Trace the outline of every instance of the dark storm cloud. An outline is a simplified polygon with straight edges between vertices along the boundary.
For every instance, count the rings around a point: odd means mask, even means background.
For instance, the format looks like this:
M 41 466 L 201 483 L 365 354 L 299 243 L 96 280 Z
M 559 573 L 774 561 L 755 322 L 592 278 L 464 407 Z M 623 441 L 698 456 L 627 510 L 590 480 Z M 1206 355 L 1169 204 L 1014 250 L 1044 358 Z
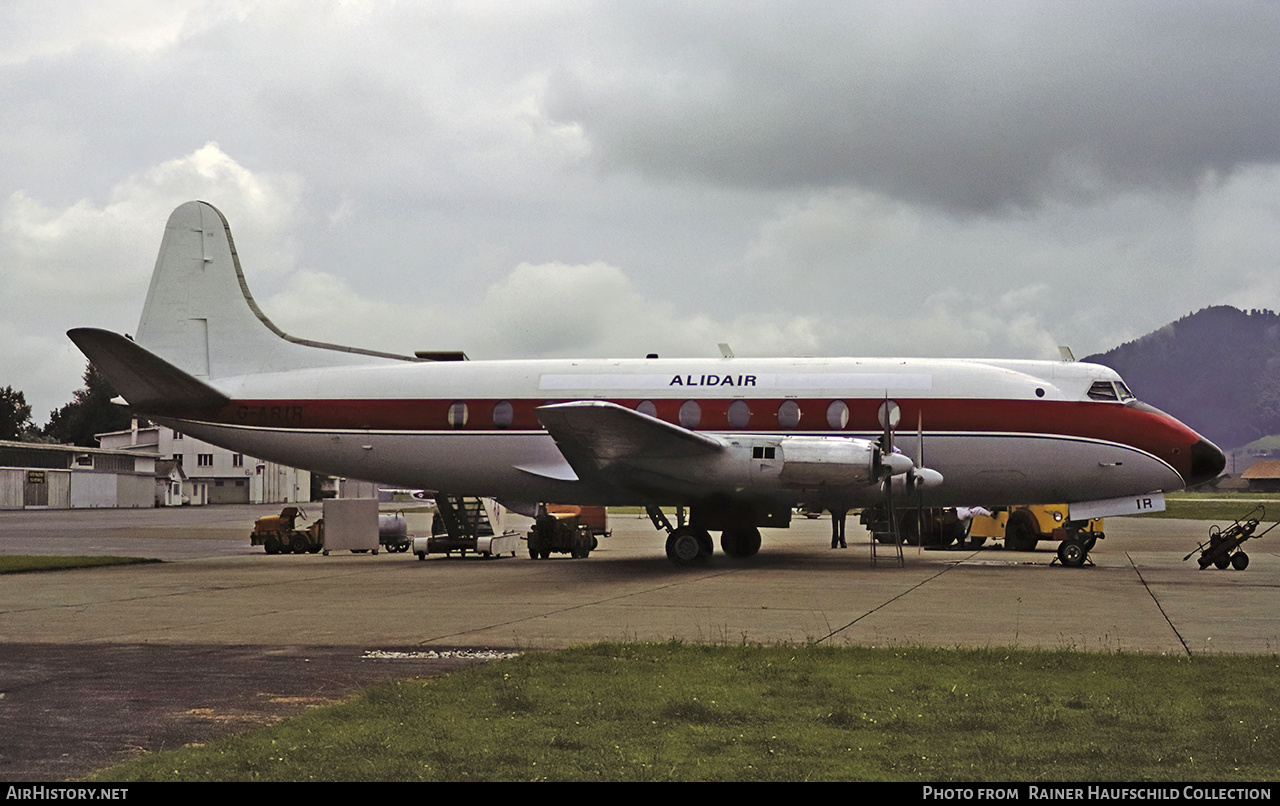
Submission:
M 590 55 L 555 71 L 549 88 L 548 111 L 555 118 L 580 124 L 604 167 L 757 188 L 852 185 L 955 211 L 982 212 L 1036 205 L 1048 199 L 1088 198 L 1123 187 L 1187 186 L 1207 170 L 1226 173 L 1241 165 L 1280 161 L 1280 7 L 1273 3 L 816 3 L 716 5 L 676 3 L 623 6 L 602 25 L 601 42 Z

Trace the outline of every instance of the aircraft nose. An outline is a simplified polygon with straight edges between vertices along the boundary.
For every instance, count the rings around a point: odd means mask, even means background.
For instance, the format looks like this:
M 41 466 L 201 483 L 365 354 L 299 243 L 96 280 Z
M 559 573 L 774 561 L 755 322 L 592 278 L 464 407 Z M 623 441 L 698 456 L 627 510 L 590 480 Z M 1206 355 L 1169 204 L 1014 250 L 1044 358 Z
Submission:
M 1191 448 L 1191 461 L 1190 472 L 1185 479 L 1186 486 L 1189 488 L 1217 477 L 1225 469 L 1226 459 L 1224 454 L 1215 444 L 1201 437 Z

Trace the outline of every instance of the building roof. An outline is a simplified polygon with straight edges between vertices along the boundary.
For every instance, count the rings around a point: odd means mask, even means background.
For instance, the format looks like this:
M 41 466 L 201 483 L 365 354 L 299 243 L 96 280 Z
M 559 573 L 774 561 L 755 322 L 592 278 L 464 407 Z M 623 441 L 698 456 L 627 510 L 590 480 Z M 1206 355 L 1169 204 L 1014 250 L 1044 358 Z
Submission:
M 157 478 L 170 478 L 176 469 L 179 477 L 183 480 L 187 480 L 187 476 L 183 470 L 181 462 L 173 459 L 156 460 L 155 474 Z
M 73 445 L 61 445 L 7 441 L 0 441 L 0 467 L 24 469 L 79 470 L 100 471 L 135 474 L 153 472 L 156 454 L 137 451 L 90 448 Z
M 1263 460 L 1255 463 L 1241 474 L 1241 478 L 1246 479 L 1280 479 L 1280 460 Z

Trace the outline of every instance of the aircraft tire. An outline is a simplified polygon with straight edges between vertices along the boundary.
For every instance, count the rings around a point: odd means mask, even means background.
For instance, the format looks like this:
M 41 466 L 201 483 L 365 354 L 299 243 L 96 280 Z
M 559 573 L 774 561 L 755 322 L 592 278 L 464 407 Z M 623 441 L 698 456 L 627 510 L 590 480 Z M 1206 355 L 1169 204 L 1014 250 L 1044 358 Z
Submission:
M 700 564 L 706 561 L 710 554 L 706 549 L 703 538 L 709 544 L 710 536 L 687 527 L 682 527 L 671 533 L 666 542 L 666 551 L 669 561 L 679 566 L 687 566 Z
M 1022 511 L 1018 511 L 1010 514 L 1006 527 L 1005 544 L 1007 549 L 1019 551 L 1034 551 L 1038 542 L 1037 535 L 1039 531 L 1032 515 Z
M 1083 541 L 1076 539 L 1067 539 L 1060 544 L 1057 553 L 1059 559 L 1065 567 L 1082 567 L 1085 563 L 1088 552 Z
M 721 547 L 726 555 L 735 558 L 748 558 L 757 554 L 761 545 L 761 536 L 758 528 L 752 527 L 737 529 L 726 529 L 721 536 Z
M 1249 558 L 1247 554 L 1241 551 L 1238 551 L 1231 556 L 1231 565 L 1235 570 L 1242 571 L 1248 567 L 1249 563 Z

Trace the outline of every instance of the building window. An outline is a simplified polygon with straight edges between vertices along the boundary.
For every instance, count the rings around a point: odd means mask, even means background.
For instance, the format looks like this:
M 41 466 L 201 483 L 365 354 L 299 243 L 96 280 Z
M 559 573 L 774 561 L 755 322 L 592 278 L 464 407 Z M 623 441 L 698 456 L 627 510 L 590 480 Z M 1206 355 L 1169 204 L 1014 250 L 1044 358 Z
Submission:
M 213 454 L 198 454 L 198 467 L 213 467 Z
M 244 464 L 244 459 L 243 454 L 238 453 L 232 455 L 232 466 L 235 468 L 242 468 Z
M 184 439 L 182 433 L 174 429 L 173 434 L 173 439 L 178 440 Z
M 179 468 L 183 466 L 183 454 L 176 454 L 172 456 L 173 462 L 174 460 Z

